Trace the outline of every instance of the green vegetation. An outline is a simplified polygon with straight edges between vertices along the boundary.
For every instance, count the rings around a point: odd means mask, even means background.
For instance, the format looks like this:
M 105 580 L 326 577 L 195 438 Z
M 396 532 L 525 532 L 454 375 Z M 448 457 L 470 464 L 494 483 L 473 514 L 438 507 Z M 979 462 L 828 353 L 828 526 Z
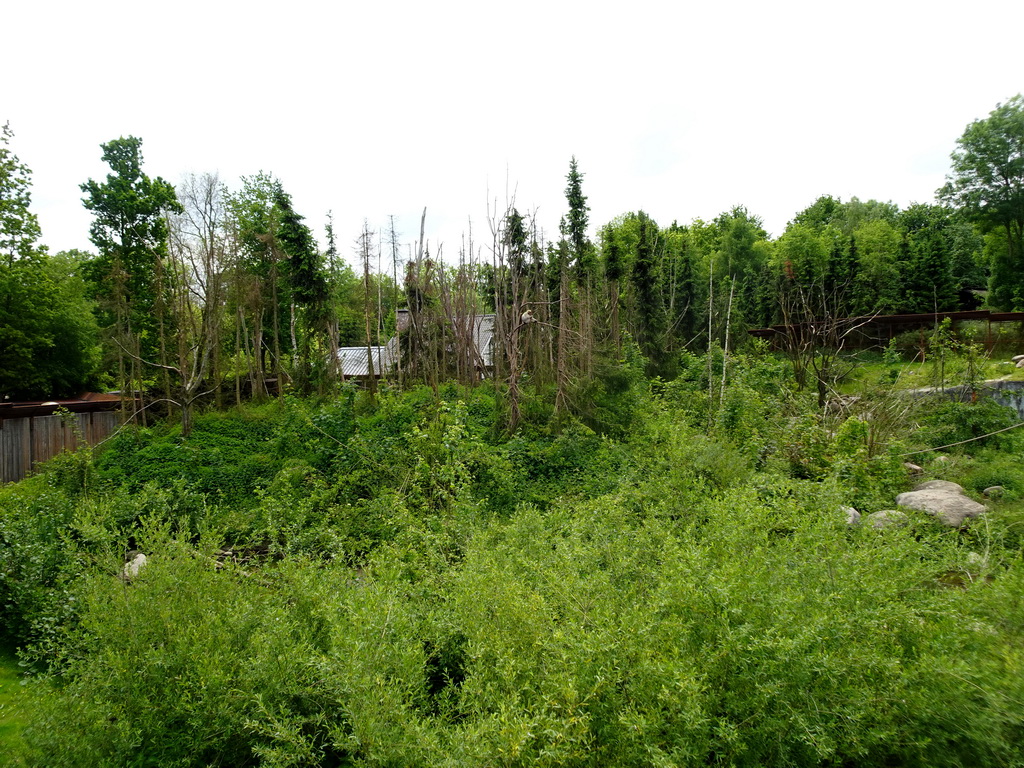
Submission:
M 822 416 L 779 357 L 755 353 L 732 360 L 721 399 L 708 400 L 708 382 L 719 383 L 721 359 L 686 358 L 671 384 L 636 378 L 627 386 L 633 418 L 623 423 L 598 395 L 593 426 L 528 418 L 511 438 L 495 424 L 497 390 L 489 386 L 348 394 L 325 402 L 299 400 L 198 415 L 189 439 L 175 425 L 125 431 L 98 455 L 63 455 L 38 475 L 0 490 L 0 585 L 5 630 L 31 668 L 18 739 L 5 740 L 26 765 L 843 765 L 1009 765 L 1020 761 L 1024 675 L 1020 662 L 1024 477 L 1018 469 L 1024 438 L 1013 431 L 976 443 L 944 463 L 922 458 L 934 475 L 961 480 L 972 493 L 997 482 L 1006 489 L 984 521 L 958 532 L 919 514 L 903 528 L 849 527 L 839 506 L 850 503 L 865 513 L 887 508 L 910 483 L 899 454 L 944 438 L 1002 427 L 1008 415 L 995 406 L 902 400 L 922 430 L 884 424 L 882 394 L 861 411 Z M 123 578 L 124 563 L 136 551 L 149 559 L 135 578 Z
M 924 314 L 977 309 L 1021 310 L 1022 153 L 1024 102 L 1018 95 L 968 127 L 952 155 L 953 170 L 936 203 L 907 205 L 822 195 L 794 217 L 779 237 L 770 237 L 756 214 L 739 205 L 709 221 L 658 223 L 640 209 L 599 225 L 593 242 L 583 173 L 573 157 L 566 178 L 566 215 L 553 239 L 512 205 L 491 215 L 488 255 L 470 246 L 454 266 L 443 264 L 422 239 L 402 244 L 393 227 L 379 237 L 367 226 L 358 238 L 359 277 L 339 252 L 330 215 L 325 225 L 327 249 L 319 250 L 312 230 L 277 177 L 267 171 L 242 177 L 236 190 L 210 174 L 186 177 L 177 188 L 143 171 L 142 139 L 127 136 L 102 144 L 102 157 L 111 169 L 105 180 L 82 183 L 96 253 L 49 256 L 30 205 L 31 173 L 9 146 L 14 134 L 4 126 L 0 152 L 0 397 L 48 399 L 100 384 L 152 399 L 177 415 L 187 436 L 195 407 L 291 394 L 334 394 L 345 381 L 337 350 L 383 346 L 396 332 L 395 310 L 406 307 L 410 321 L 398 336 L 399 354 L 376 360 L 374 374 L 356 373 L 373 389 L 379 377 L 397 386 L 479 381 L 479 359 L 464 323 L 480 313 L 495 314 L 494 377 L 509 386 L 504 423 L 513 432 L 522 418 L 521 378 L 556 389 L 555 411 L 586 419 L 586 405 L 569 391 L 574 383 L 593 381 L 602 364 L 616 366 L 632 343 L 640 350 L 644 374 L 673 379 L 681 351 L 743 348 L 747 329 L 779 324 L 804 330 L 789 337 L 798 386 L 818 389 L 820 406 L 839 377 L 832 358 L 817 351 L 848 346 L 846 318 L 902 313 Z M 1019 322 L 1002 338 L 985 339 L 1003 350 L 1021 341 Z
M 12 754 L 18 754 L 25 748 L 20 735 L 28 724 L 23 703 L 26 697 L 23 684 L 22 670 L 13 650 L 5 645 L 0 648 L 0 750 Z
M 983 395 L 961 403 L 941 393 L 953 386 L 974 393 L 985 378 L 1024 378 L 1024 372 L 986 358 L 975 327 L 930 321 L 871 351 L 850 348 L 851 316 L 890 312 L 936 312 L 974 307 L 987 278 L 992 308 L 1021 307 L 1015 282 L 1003 280 L 1021 257 L 1013 187 L 991 211 L 981 182 L 996 163 L 973 139 L 1013 138 L 1022 105 L 1018 97 L 966 133 L 945 199 L 958 208 L 818 198 L 774 241 L 742 206 L 709 221 L 661 227 L 642 211 L 623 214 L 590 241 L 582 172 L 573 158 L 566 178 L 568 213 L 553 243 L 513 207 L 493 220 L 493 259 L 483 266 L 470 251 L 455 268 L 436 261 L 421 241 L 400 274 L 399 241 L 390 233 L 390 264 L 367 226 L 360 239 L 361 279 L 338 258 L 331 224 L 324 254 L 278 179 L 261 172 L 232 193 L 213 176 L 189 178 L 178 189 L 143 174 L 139 138 L 103 144 L 111 175 L 84 185 L 98 254 L 47 255 L 29 208 L 28 170 L 0 143 L 0 341 L 0 395 L 50 394 L 104 379 L 145 400 L 147 409 L 105 444 L 58 456 L 29 478 L 0 488 L 0 636 L 17 654 L 0 656 L 0 751 L 14 766 L 66 766 L 1024 766 L 1024 434 L 1013 413 Z M 909 509 L 898 525 L 870 519 L 916 483 L 911 474 L 958 482 L 990 509 L 957 530 Z M 380 352 L 363 373 L 342 376 L 339 347 Z M 774 350 L 744 331 L 774 322 L 787 325 Z M 1019 326 L 992 340 L 1003 351 L 1019 340 Z M 485 312 L 494 340 L 480 348 Z

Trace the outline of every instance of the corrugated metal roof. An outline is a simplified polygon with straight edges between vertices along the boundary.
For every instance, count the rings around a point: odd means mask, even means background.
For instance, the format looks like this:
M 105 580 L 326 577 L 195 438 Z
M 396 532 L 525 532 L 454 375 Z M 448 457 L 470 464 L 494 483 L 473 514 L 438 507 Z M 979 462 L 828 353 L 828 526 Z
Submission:
M 341 367 L 343 377 L 364 378 L 369 377 L 368 352 L 368 346 L 342 347 L 338 349 L 338 357 Z M 369 346 L 372 356 L 374 377 L 378 377 L 390 371 L 397 363 L 397 357 L 398 344 L 397 337 L 393 337 L 385 346 Z
M 473 365 L 479 367 L 488 368 L 494 367 L 494 360 L 493 339 L 494 335 L 495 315 L 490 314 L 459 317 L 455 318 L 451 324 L 457 337 L 464 338 L 469 335 L 476 353 L 472 360 Z
M 486 369 L 494 366 L 494 352 L 493 345 L 495 314 L 472 316 L 472 340 Z M 338 348 L 338 356 L 344 377 L 365 378 L 369 376 L 367 360 L 367 346 Z M 386 345 L 370 347 L 373 357 L 374 376 L 379 376 L 390 372 L 397 366 L 399 358 L 399 343 L 397 336 L 391 338 Z M 463 324 L 462 328 L 468 328 L 468 324 Z

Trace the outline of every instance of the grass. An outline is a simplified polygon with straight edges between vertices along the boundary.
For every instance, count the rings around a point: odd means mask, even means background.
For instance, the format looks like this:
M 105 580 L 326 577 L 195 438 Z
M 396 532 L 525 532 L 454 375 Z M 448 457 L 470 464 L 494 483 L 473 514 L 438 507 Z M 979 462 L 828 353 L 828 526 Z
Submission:
M 27 720 L 21 708 L 25 690 L 21 684 L 21 669 L 13 649 L 0 644 L 0 764 L 9 765 L 21 765 L 17 762 L 12 762 L 13 756 L 21 752 L 22 742 L 22 731 L 27 724 Z
M 883 381 L 888 382 L 895 378 L 896 389 L 907 390 L 938 385 L 938 375 L 936 367 L 932 362 L 906 362 L 895 365 L 887 364 L 880 359 L 880 355 L 861 354 L 854 358 L 856 365 L 839 387 L 842 394 L 857 394 Z M 1024 369 L 1019 369 L 1007 360 L 999 359 L 982 360 L 978 378 L 983 381 L 995 380 L 1024 381 Z M 952 360 L 945 368 L 945 386 L 955 386 L 964 382 L 965 374 L 962 364 Z

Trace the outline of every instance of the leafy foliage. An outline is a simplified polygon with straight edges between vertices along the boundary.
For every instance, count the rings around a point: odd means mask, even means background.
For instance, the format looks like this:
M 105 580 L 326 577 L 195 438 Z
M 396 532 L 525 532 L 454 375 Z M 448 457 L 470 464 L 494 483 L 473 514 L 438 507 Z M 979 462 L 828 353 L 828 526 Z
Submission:
M 998 252 L 992 262 L 992 306 L 1008 309 L 1024 308 L 1024 260 L 1024 140 L 1024 98 L 1019 94 L 1004 103 L 998 104 L 988 117 L 971 123 L 957 142 L 958 148 L 952 155 L 953 173 L 943 188 L 937 191 L 941 198 L 959 207 L 986 230 L 1000 228 L 1005 236 L 1005 249 Z
M 6 123 L 0 133 L 0 297 L 0 396 L 17 398 L 56 397 L 74 394 L 93 384 L 98 367 L 97 328 L 80 274 L 82 254 L 63 253 L 51 258 L 45 247 L 36 244 L 41 232 L 36 216 L 31 210 L 31 171 L 7 146 L 13 134 Z

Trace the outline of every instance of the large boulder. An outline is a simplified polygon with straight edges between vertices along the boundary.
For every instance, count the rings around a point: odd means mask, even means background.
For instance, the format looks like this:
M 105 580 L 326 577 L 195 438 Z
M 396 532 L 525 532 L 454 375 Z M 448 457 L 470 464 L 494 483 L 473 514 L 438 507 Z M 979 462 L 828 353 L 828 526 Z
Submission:
M 977 517 L 986 511 L 986 507 L 964 495 L 962 487 L 956 484 L 945 481 L 929 481 L 918 486 L 915 490 L 897 495 L 896 502 L 899 506 L 928 513 L 949 527 L 962 527 L 966 519 Z
M 941 490 L 955 493 L 964 494 L 965 489 L 960 485 L 950 481 L 940 480 L 930 480 L 916 485 L 913 491 L 936 490 Z

